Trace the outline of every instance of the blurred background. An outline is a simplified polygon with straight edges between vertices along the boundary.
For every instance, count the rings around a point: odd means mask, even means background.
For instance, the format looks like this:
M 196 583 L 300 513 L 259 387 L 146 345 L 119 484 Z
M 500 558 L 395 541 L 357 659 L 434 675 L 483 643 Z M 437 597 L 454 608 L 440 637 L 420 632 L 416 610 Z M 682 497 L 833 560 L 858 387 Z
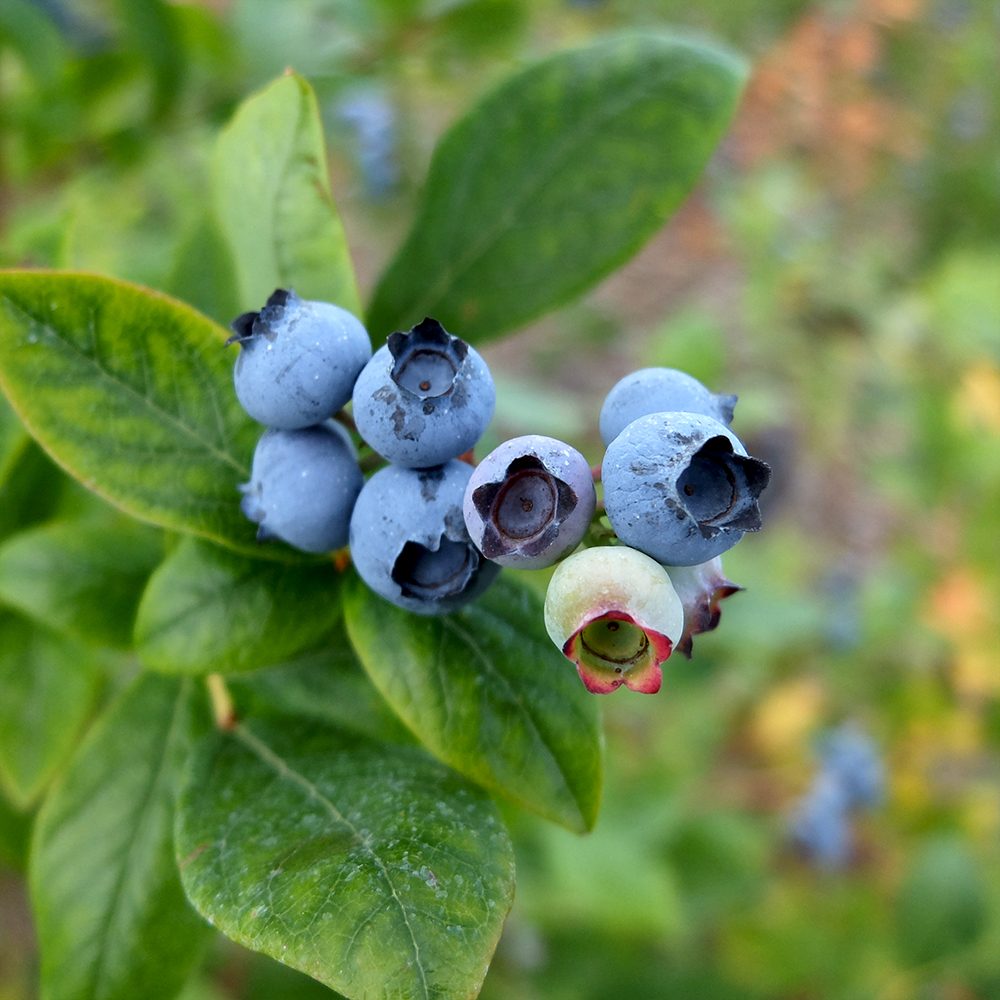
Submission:
M 604 395 L 622 375 L 645 364 L 679 367 L 740 400 L 733 429 L 775 472 L 764 502 L 765 529 L 725 555 L 725 573 L 747 589 L 725 601 L 719 631 L 695 638 L 693 659 L 671 658 L 657 698 L 619 693 L 606 699 L 607 771 L 601 820 L 584 839 L 510 809 L 518 863 L 518 896 L 482 995 L 489 1000 L 601 1000 L 618 997 L 945 1000 L 1000 999 L 1000 55 L 1000 5 L 994 0 L 316 0 L 0 0 L 0 266 L 80 267 L 170 291 L 190 286 L 208 251 L 198 230 L 213 139 L 241 99 L 291 65 L 313 83 L 323 108 L 333 183 L 363 291 L 368 291 L 407 229 L 435 139 L 480 93 L 529 60 L 622 27 L 679 27 L 727 42 L 752 58 L 755 68 L 734 125 L 693 196 L 637 257 L 581 301 L 483 350 L 498 382 L 498 413 L 482 447 L 528 431 L 562 437 L 600 461 L 597 415 Z M 35 998 L 35 958 L 22 869 L 30 820 L 0 799 L 0 1000 Z M 220 940 L 182 1000 L 291 1000 L 334 995 L 305 977 Z

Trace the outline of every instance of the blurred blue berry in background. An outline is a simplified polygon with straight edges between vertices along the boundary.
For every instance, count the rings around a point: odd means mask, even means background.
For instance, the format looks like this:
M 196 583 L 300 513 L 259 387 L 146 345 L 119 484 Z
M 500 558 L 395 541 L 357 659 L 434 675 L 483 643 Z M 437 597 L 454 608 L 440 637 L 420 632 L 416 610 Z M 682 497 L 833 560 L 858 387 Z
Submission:
M 393 192 L 399 180 L 397 157 L 396 113 L 391 103 L 377 91 L 366 90 L 353 92 L 342 99 L 338 107 L 338 117 L 351 128 L 355 136 L 357 162 L 362 174 L 368 194 L 374 200 L 383 199 Z
M 859 573 L 847 567 L 833 568 L 822 581 L 823 605 L 827 611 L 824 631 L 829 644 L 836 652 L 855 648 L 862 640 L 861 581 Z
M 858 725 L 849 722 L 841 725 L 823 738 L 819 750 L 822 771 L 832 776 L 841 784 L 846 796 L 848 808 L 855 809 L 876 806 L 883 800 L 885 785 L 885 773 L 884 766 L 875 743 Z
M 842 869 L 849 861 L 853 845 L 853 836 L 845 791 L 835 776 L 820 770 L 807 794 L 799 802 L 791 818 L 791 836 L 794 844 L 808 860 L 823 869 Z
M 818 752 L 820 766 L 809 789 L 794 807 L 790 821 L 790 835 L 792 843 L 808 861 L 823 869 L 844 868 L 852 856 L 854 841 L 851 819 L 851 813 L 880 804 L 884 795 L 885 779 L 884 766 L 874 741 L 856 723 L 846 722 L 825 735 L 820 741 Z

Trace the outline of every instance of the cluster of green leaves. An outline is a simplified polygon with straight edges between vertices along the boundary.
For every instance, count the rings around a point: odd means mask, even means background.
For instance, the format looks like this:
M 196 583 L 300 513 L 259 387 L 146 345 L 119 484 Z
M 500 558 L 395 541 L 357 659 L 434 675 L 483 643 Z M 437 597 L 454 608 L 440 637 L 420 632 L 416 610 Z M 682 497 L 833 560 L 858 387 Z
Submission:
M 41 801 L 27 860 L 40 940 L 42 989 L 53 1000 L 174 996 L 197 958 L 209 921 L 231 938 L 307 973 L 352 998 L 469 997 L 477 994 L 514 895 L 513 855 L 498 803 L 506 802 L 579 832 L 593 828 L 601 796 L 602 738 L 597 705 L 546 637 L 538 597 L 504 577 L 478 603 L 433 621 L 395 610 L 368 592 L 351 572 L 283 546 L 259 547 L 236 502 L 259 430 L 235 402 L 221 319 L 258 306 L 276 286 L 361 311 L 344 232 L 332 200 L 316 98 L 304 79 L 288 73 L 241 106 L 215 147 L 211 198 L 174 289 L 193 306 L 118 280 L 73 273 L 0 272 L 0 385 L 11 406 L 0 409 L 0 480 L 7 537 L 0 546 L 0 784 L 14 811 L 26 815 Z M 744 72 L 739 60 L 707 45 L 636 33 L 554 56 L 514 76 L 452 128 L 437 148 L 414 229 L 380 279 L 367 318 L 375 341 L 431 313 L 474 343 L 501 334 L 583 292 L 639 248 L 688 193 L 734 111 Z M 81 496 L 41 451 L 114 508 Z M 213 728 L 201 679 L 208 674 L 218 710 Z M 226 677 L 239 721 L 229 724 L 220 676 Z M 16 854 L 24 843 L 23 824 L 10 839 Z

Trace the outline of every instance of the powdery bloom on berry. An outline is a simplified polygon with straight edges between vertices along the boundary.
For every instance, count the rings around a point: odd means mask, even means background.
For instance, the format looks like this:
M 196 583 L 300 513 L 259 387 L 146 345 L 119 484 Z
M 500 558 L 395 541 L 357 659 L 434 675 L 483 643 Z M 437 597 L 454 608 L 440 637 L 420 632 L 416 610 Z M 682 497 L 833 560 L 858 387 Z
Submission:
M 481 462 L 470 479 L 464 502 L 464 514 L 470 536 L 486 557 L 502 565 L 528 569 L 542 568 L 551 565 L 578 545 L 586 531 L 596 508 L 595 487 L 588 463 L 582 454 L 561 441 L 541 435 L 527 435 L 504 442 Z
M 664 568 L 644 554 L 623 546 L 586 549 L 570 557 L 558 566 L 549 584 L 544 607 L 545 628 L 555 644 L 575 664 L 582 681 L 590 692 L 606 695 L 622 685 L 642 693 L 657 693 L 662 683 L 661 665 L 670 655 L 683 632 L 684 616 L 681 602 Z

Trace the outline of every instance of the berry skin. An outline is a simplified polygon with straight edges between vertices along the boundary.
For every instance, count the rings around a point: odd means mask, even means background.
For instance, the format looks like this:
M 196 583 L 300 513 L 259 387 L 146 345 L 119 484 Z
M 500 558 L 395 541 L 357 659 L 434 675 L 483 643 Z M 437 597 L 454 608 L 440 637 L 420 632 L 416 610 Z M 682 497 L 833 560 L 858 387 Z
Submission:
M 599 424 L 602 441 L 607 447 L 632 421 L 649 414 L 661 412 L 690 412 L 710 417 L 727 426 L 731 425 L 737 396 L 714 394 L 692 376 L 676 369 L 655 367 L 638 370 L 628 375 L 616 384 L 605 399 L 600 412 Z
M 351 517 L 350 540 L 352 558 L 360 576 L 370 589 L 399 607 L 423 615 L 439 615 L 456 610 L 481 595 L 498 574 L 500 567 L 483 558 L 469 538 L 462 513 L 462 498 L 473 469 L 463 462 L 451 461 L 441 467 L 417 470 L 392 464 L 380 470 L 364 486 Z
M 410 468 L 429 468 L 458 457 L 475 445 L 491 419 L 495 404 L 495 387 L 487 367 L 481 356 L 461 339 L 449 335 L 437 321 L 427 318 L 407 333 L 393 333 L 365 367 L 355 384 L 353 414 L 360 435 L 373 449 L 390 462 Z
M 690 566 L 709 561 L 729 549 L 748 531 L 759 530 L 761 522 L 758 500 L 771 475 L 768 465 L 747 455 L 742 443 L 725 426 L 710 417 L 684 412 L 649 414 L 632 422 L 607 448 L 602 468 L 606 514 L 621 541 L 670 566 Z
M 549 582 L 544 605 L 544 622 L 551 640 L 575 665 L 589 692 L 606 695 L 623 684 L 635 692 L 656 693 L 663 682 L 660 664 L 668 658 L 683 632 L 685 612 L 665 570 L 648 556 L 625 546 L 586 548 L 560 563 Z
M 330 303 L 301 300 L 293 290 L 276 289 L 260 312 L 244 313 L 232 322 L 233 335 L 226 344 L 239 343 L 241 348 L 234 370 L 234 384 L 239 401 L 249 415 L 266 426 L 287 430 L 313 426 L 332 416 L 349 401 L 357 376 L 371 356 L 371 343 L 363 326 L 354 315 Z
M 319 425 L 297 430 L 267 429 L 259 440 L 253 456 L 251 481 L 239 487 L 243 495 L 241 509 L 247 518 L 259 524 L 258 541 L 280 539 L 305 552 L 323 553 L 346 546 L 352 509 L 364 482 L 353 445 L 346 431 L 331 421 Z
M 718 626 L 721 616 L 720 601 L 744 589 L 730 580 L 723 574 L 721 557 L 716 557 L 708 562 L 691 566 L 664 566 L 684 608 L 685 627 L 683 635 L 676 647 L 686 658 L 691 659 L 694 635 L 712 631 Z
M 472 539 L 486 557 L 504 566 L 527 569 L 548 567 L 578 545 L 586 532 L 596 507 L 596 491 L 589 466 L 582 453 L 555 439 L 539 435 L 529 435 L 508 440 L 488 455 L 475 469 L 466 489 L 464 504 L 465 521 Z

